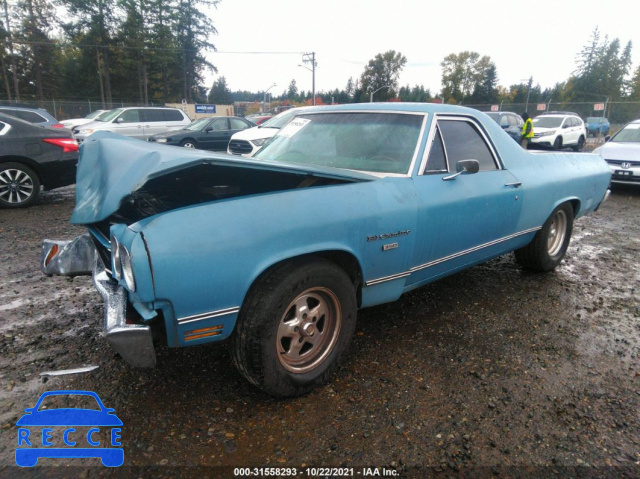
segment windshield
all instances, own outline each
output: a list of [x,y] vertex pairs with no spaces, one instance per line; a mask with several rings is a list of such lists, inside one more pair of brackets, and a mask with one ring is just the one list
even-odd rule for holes
[[564,117],[553,117],[539,116],[532,120],[535,127],[550,128],[556,128],[561,126]]
[[110,112],[110,110],[100,112],[96,117],[95,115],[94,120],[96,121],[103,121],[103,120]]
[[627,125],[614,136],[610,141],[613,142],[640,142],[640,123],[633,123]]
[[295,109],[289,109],[266,121],[262,124],[260,126],[264,128],[277,128],[279,129],[285,126],[299,111]]
[[418,114],[331,112],[332,113],[301,114],[279,131],[277,135],[256,154],[254,158],[298,164],[322,166],[379,173],[407,174],[417,145],[424,117]]
[[98,110],[95,111],[90,113],[84,118],[88,119],[92,119],[98,116],[102,113],[104,113],[104,111]]
[[95,121],[99,121],[108,122],[112,120],[118,116],[123,110],[119,108],[108,111],[103,115],[98,116],[93,120]]
[[587,119],[587,123],[590,124],[596,124],[602,122],[600,121],[604,121],[604,119],[599,117],[588,117]]
[[211,118],[202,118],[194,121],[188,125],[184,128],[185,130],[196,131],[202,130],[211,120]]

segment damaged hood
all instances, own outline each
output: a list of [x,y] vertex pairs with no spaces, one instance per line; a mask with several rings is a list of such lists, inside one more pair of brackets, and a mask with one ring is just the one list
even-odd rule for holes
[[247,158],[163,145],[143,141],[108,132],[97,132],[82,143],[77,172],[76,191],[76,206],[71,218],[72,224],[90,224],[105,220],[119,209],[123,200],[141,189],[149,182],[161,177],[204,165],[211,165],[219,168],[238,168],[291,175],[298,175],[302,178],[314,177],[349,182],[354,182],[375,180],[375,176],[349,170],[336,169],[310,166],[291,165],[283,163],[269,162]]

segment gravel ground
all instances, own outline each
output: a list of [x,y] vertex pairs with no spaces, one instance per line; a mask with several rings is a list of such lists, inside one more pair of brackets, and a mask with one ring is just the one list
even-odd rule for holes
[[[389,473],[415,477],[640,477],[640,308],[637,298],[640,281],[640,188],[616,188],[608,202],[596,214],[577,220],[567,258],[553,274],[533,274],[522,270],[510,254],[414,291],[395,303],[359,311],[357,332],[345,363],[332,382],[304,397],[277,401],[256,390],[234,371],[226,347],[159,348],[156,370],[134,370],[116,356],[100,335],[102,303],[89,278],[44,277],[39,270],[40,241],[44,238],[69,239],[84,231],[67,223],[73,208],[73,187],[45,193],[34,207],[17,211],[0,211],[0,476],[85,477],[105,476],[140,477],[234,477],[234,467],[251,467],[296,468],[299,476],[320,476],[309,467],[346,467],[346,474]],[[93,390],[123,421],[124,468],[104,469],[98,459],[68,460],[42,459],[35,471],[15,468],[16,422],[25,407],[32,407],[42,392],[57,389]],[[100,366],[90,373],[46,378],[39,373],[90,365]]]

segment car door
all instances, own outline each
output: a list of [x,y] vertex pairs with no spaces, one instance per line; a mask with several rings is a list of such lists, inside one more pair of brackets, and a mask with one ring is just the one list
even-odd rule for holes
[[199,142],[201,148],[209,150],[222,150],[226,151],[231,135],[231,131],[229,128],[228,118],[224,117],[220,118],[214,118],[202,131]]
[[565,120],[566,129],[563,131],[567,132],[564,135],[564,145],[572,145],[577,144],[580,134],[580,128],[579,119],[572,117],[567,117]]
[[145,140],[149,137],[156,134],[163,133],[169,130],[168,123],[166,120],[163,109],[151,108],[146,108],[141,110],[141,119],[144,131],[143,136]]
[[[522,202],[522,194],[519,181],[511,172],[502,168],[498,157],[479,123],[472,117],[440,116],[433,120],[420,172],[414,179],[417,198],[416,242],[409,284],[430,280],[473,263],[509,250],[509,241],[518,233],[516,229]],[[470,159],[477,160],[480,168],[477,173],[455,175],[457,162]]]
[[141,139],[145,139],[143,125],[141,122],[140,109],[134,108],[125,110],[113,120],[112,125],[108,130],[130,137]]

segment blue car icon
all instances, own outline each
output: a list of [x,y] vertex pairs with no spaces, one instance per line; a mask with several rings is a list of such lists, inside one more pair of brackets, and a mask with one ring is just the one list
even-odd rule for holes
[[[120,467],[124,461],[124,452],[120,442],[120,437],[122,422],[114,413],[114,408],[106,408],[96,393],[90,391],[74,390],[48,391],[42,394],[34,407],[25,409],[26,414],[17,421],[18,431],[18,447],[15,452],[16,465],[23,467],[34,467],[40,457],[57,458],[100,458],[104,466],[111,467]],[[68,408],[40,409],[44,400],[51,396],[89,396],[95,399],[100,409]],[[53,428],[59,429],[65,427],[62,438],[66,447],[52,447]],[[78,432],[75,427],[90,427],[86,434],[86,442],[90,447],[73,447],[79,442]],[[109,447],[104,447],[96,436],[101,432],[101,428],[109,429]],[[36,433],[31,427],[43,428],[41,436]]]

